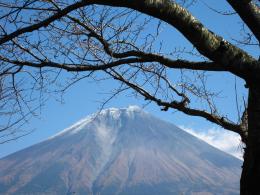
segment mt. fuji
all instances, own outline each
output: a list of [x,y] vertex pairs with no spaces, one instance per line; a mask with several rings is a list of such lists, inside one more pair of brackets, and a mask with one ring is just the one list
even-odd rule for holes
[[87,195],[177,195],[183,194],[191,195],[228,195],[239,194],[239,181],[242,162],[238,159],[211,146],[170,123],[157,118],[135,106],[131,106],[127,108],[110,108],[89,116],[45,141],[8,156],[0,160],[0,194],[35,195],[45,194],[56,195],[74,194]]

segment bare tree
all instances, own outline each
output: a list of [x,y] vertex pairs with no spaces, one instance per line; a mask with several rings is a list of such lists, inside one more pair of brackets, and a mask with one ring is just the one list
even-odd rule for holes
[[[220,11],[206,4],[208,8],[222,15],[228,15],[237,14],[243,24],[240,28],[244,30],[243,37],[239,40],[229,41],[208,29],[188,11],[190,6],[196,6],[197,1],[148,0],[139,1],[135,0],[90,0],[74,1],[46,0],[38,1],[32,0],[22,1],[14,0],[12,1],[1,1],[0,26],[1,30],[0,45],[0,58],[1,64],[0,71],[0,107],[4,116],[13,116],[12,113],[20,113],[21,119],[25,119],[28,113],[34,114],[35,105],[34,100],[39,99],[44,102],[41,94],[52,91],[64,90],[79,80],[89,78],[97,81],[107,79],[114,79],[120,83],[119,89],[114,89],[114,95],[129,89],[135,94],[157,104],[162,110],[175,109],[188,115],[201,117],[226,129],[238,133],[245,145],[243,169],[241,179],[241,195],[249,195],[258,194],[258,184],[260,177],[260,61],[244,50],[243,46],[256,46],[259,50],[260,30],[260,10],[258,1],[242,0],[227,0],[228,4],[234,9],[230,11]],[[207,89],[207,72],[213,72],[217,74],[229,73],[244,80],[248,89],[248,102],[238,102],[242,107],[238,107],[239,120],[236,122],[229,120],[225,114],[221,114],[214,102],[214,98],[218,94]],[[165,51],[163,47],[163,37],[160,37],[160,30],[166,26],[177,29],[191,44],[190,50],[176,48],[172,51]],[[19,118],[12,123],[5,124],[0,133],[6,132],[12,124],[20,124],[21,120]],[[200,106],[191,102],[196,98],[201,101]]]

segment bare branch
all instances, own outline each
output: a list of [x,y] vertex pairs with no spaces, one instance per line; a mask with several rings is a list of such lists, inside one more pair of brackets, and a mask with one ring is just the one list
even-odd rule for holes
[[[111,5],[109,6],[127,7],[147,14],[162,20],[168,23],[178,29],[198,50],[202,54],[211,60],[220,64],[223,69],[227,69],[238,76],[248,79],[248,73],[252,76],[253,72],[251,71],[256,67],[260,68],[259,62],[242,50],[229,43],[221,37],[216,35],[207,29],[185,9],[180,6],[176,3],[172,2],[169,0],[152,1],[148,0],[142,1],[118,1],[110,0],[112,1],[93,0],[91,1],[81,1],[71,5],[59,11],[50,17],[38,23],[18,30],[0,39],[0,45],[18,36],[27,32],[31,32],[45,26],[48,26],[52,22],[64,16],[70,12],[81,7],[92,4]],[[256,25],[258,30],[259,25]],[[245,74],[246,70],[247,74]]]
[[68,6],[62,10],[58,12],[50,17],[40,22],[17,30],[7,35],[6,35],[0,39],[0,45],[8,41],[9,41],[18,36],[26,33],[31,32],[40,28],[48,26],[50,23],[64,16],[68,13],[74,10],[84,6],[89,5],[89,2],[87,1],[80,1]]
[[19,61],[11,60],[4,58],[0,56],[0,60],[10,63],[18,65],[22,67],[23,66],[28,66],[36,68],[43,68],[48,67],[64,69],[64,70],[77,72],[80,71],[90,71],[103,70],[117,66],[125,64],[145,62],[151,62],[151,60],[149,60],[138,58],[129,58],[123,59],[108,63],[104,64],[89,65],[75,64],[60,64],[53,62],[46,62],[44,61],[40,63],[35,63],[28,61]]
[[198,116],[204,118],[209,121],[221,126],[226,129],[237,133],[244,137],[243,132],[240,125],[229,121],[224,117],[219,116],[212,114],[214,113],[209,113],[203,110],[194,109],[187,106],[189,102],[187,102],[187,99],[183,99],[182,101],[178,102],[179,101],[166,102],[162,100],[157,98],[153,95],[152,95],[147,91],[141,87],[127,80],[120,74],[114,70],[111,70],[111,72],[105,71],[115,79],[121,81],[144,97],[147,100],[153,101],[154,102],[159,106],[163,107],[162,110],[167,110],[171,108],[178,110],[186,114],[193,116]]

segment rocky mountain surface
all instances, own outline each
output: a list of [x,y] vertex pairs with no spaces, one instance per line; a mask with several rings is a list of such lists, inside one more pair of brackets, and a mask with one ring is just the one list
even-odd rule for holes
[[41,194],[60,195],[78,194],[83,195],[173,195],[187,194],[198,195],[232,195],[239,194],[239,182],[242,161],[213,147],[180,129],[171,123],[163,121],[135,106],[121,109],[111,108],[89,116],[45,141],[8,156],[0,160],[0,194],[35,195]]

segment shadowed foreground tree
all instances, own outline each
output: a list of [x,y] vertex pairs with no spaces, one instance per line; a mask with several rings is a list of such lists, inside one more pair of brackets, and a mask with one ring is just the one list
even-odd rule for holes
[[[20,124],[26,119],[28,114],[34,114],[35,99],[40,99],[44,102],[43,94],[58,89],[63,92],[70,86],[82,79],[87,78],[102,82],[107,79],[114,79],[121,84],[117,89],[113,89],[114,95],[129,89],[135,94],[157,104],[162,110],[175,109],[188,115],[201,117],[226,129],[238,133],[245,145],[243,169],[241,179],[241,195],[259,195],[260,166],[260,61],[244,49],[249,46],[259,49],[260,31],[260,10],[258,1],[242,0],[227,0],[231,11],[220,11],[207,5],[209,9],[223,16],[235,15],[242,21],[241,30],[244,34],[237,40],[229,41],[208,29],[187,10],[196,5],[200,1],[142,0],[84,0],[80,1],[44,0],[40,1],[30,0],[22,1],[14,0],[12,1],[1,1],[0,24],[1,31],[0,44],[0,100],[1,116],[9,118],[8,123],[1,119],[0,136],[10,140],[10,128]],[[248,101],[237,103],[243,106],[243,110],[238,106],[239,122],[230,121],[225,115],[220,113],[213,100],[217,94],[207,89],[207,72],[227,75],[221,72],[228,72],[245,81],[248,92]],[[168,49],[164,47],[163,37],[159,35],[164,27],[177,29],[191,44],[190,50],[175,48]],[[197,99],[201,100],[200,107],[191,101]],[[169,37],[168,40],[177,38]]]

